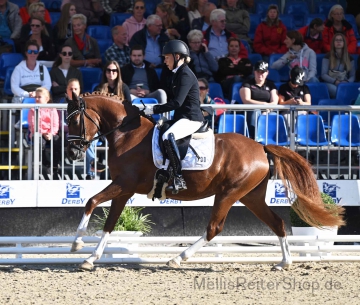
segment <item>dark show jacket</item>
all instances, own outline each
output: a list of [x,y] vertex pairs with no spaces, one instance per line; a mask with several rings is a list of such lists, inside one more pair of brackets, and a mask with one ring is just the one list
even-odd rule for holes
[[182,64],[173,76],[172,85],[172,89],[174,97],[165,104],[161,105],[155,105],[153,108],[154,114],[157,114],[167,112],[174,110],[174,120],[177,121],[184,118],[194,121],[204,121],[204,117],[200,108],[199,93],[199,89],[198,82],[196,77],[189,67],[186,64]]

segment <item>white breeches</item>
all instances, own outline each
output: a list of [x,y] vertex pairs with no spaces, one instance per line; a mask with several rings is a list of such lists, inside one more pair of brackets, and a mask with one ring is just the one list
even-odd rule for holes
[[192,134],[196,131],[201,127],[202,122],[196,121],[192,121],[188,119],[181,119],[176,122],[163,134],[162,138],[163,140],[168,139],[168,134],[173,133],[176,140],[180,139]]

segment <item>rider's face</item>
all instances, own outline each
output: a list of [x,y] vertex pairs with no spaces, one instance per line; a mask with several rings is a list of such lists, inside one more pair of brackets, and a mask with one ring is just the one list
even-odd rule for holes
[[[170,69],[168,70],[172,70],[176,68],[175,66],[174,68],[174,58],[173,54],[165,54],[164,57],[164,62],[167,66]],[[178,61],[180,58],[180,57],[177,53],[175,56]]]

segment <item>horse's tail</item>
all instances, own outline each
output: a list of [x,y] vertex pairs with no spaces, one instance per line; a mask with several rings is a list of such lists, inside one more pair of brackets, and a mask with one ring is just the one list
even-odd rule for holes
[[287,188],[288,184],[285,180],[290,182],[292,190],[296,195],[298,200],[293,203],[292,207],[299,217],[310,225],[319,228],[323,226],[340,226],[345,225],[345,221],[343,220],[344,208],[336,205],[328,205],[327,207],[323,204],[318,186],[310,164],[303,157],[289,149],[279,146],[271,145],[264,146],[265,152],[271,153],[274,158],[274,162],[275,170],[278,174]]

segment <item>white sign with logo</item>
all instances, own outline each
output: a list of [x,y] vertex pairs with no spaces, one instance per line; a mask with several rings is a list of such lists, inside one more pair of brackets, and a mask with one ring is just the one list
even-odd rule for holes
[[0,181],[0,208],[14,208],[31,207],[35,207],[36,203],[37,189],[35,181]]

